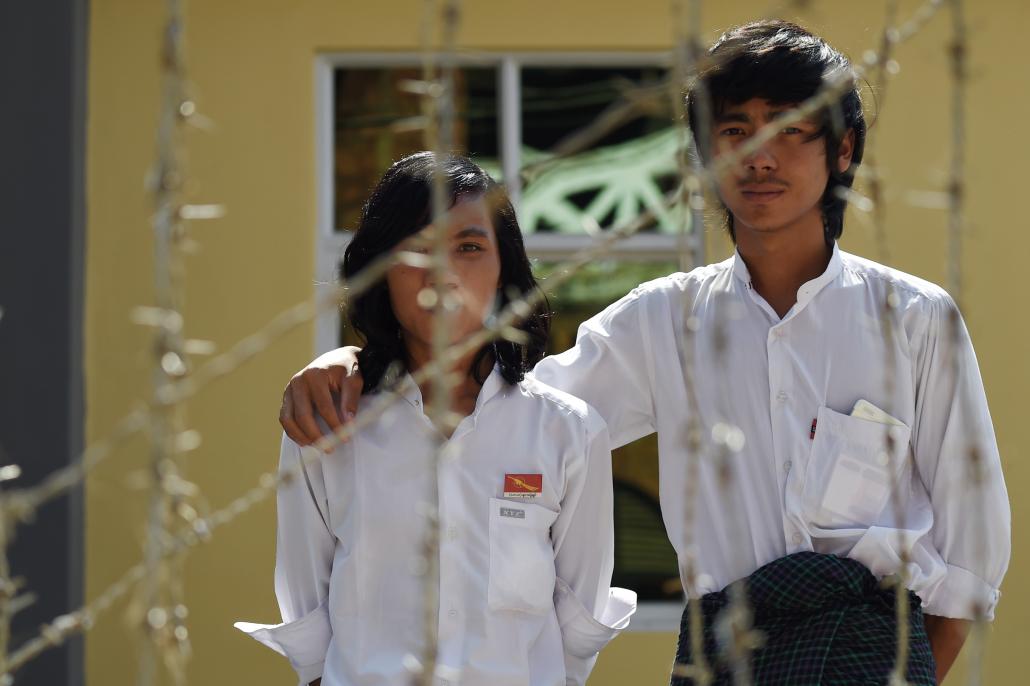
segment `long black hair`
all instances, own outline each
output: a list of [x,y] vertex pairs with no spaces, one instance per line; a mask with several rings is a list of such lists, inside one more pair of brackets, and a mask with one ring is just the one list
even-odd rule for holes
[[[841,78],[853,78],[850,60],[821,38],[795,24],[780,20],[762,20],[736,27],[723,34],[708,51],[714,64],[702,72],[695,83],[689,86],[686,102],[690,128],[703,159],[708,159],[711,152],[704,143],[710,138],[710,131],[700,131],[699,127],[713,122],[727,105],[740,104],[754,98],[762,98],[779,105],[793,105],[812,97],[826,84]],[[850,188],[863,156],[866,133],[866,123],[857,84],[853,81],[850,87],[820,115],[820,128],[815,138],[824,138],[829,176],[821,201],[826,243],[830,245],[842,235],[844,214],[847,202],[845,190]],[[854,131],[854,142],[851,165],[841,173],[836,163],[842,141],[849,130]],[[701,88],[707,93],[712,111],[708,120],[702,115]],[[730,236],[735,239],[732,213],[726,212]]]
[[[487,196],[491,208],[500,261],[500,284],[496,299],[498,310],[508,305],[512,296],[522,297],[538,289],[511,202],[503,189],[482,169],[466,157],[450,154],[438,157],[430,152],[418,152],[395,162],[376,185],[363,208],[359,225],[345,252],[342,271],[345,278],[352,278],[377,257],[394,249],[405,239],[419,232],[432,222],[432,186],[437,167],[445,182],[449,208],[466,197]],[[393,311],[386,281],[382,279],[349,303],[349,322],[365,342],[358,359],[366,392],[378,388],[388,368],[396,364],[406,366],[408,356],[401,335],[401,327]],[[525,342],[498,340],[481,348],[475,357],[469,372],[480,384],[484,382],[483,363],[491,354],[508,384],[517,383],[544,355],[549,331],[550,311],[545,298],[540,304],[515,326],[525,334]]]

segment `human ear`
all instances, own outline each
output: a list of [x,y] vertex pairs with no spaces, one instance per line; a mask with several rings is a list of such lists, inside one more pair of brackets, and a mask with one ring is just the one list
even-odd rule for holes
[[854,129],[849,129],[842,139],[838,149],[837,161],[837,165],[839,173],[844,173],[849,169],[854,151],[855,133]]

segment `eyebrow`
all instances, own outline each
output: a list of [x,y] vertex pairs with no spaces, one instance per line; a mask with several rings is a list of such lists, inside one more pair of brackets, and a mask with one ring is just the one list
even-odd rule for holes
[[485,229],[478,227],[470,227],[460,230],[454,237],[458,239],[472,237],[478,237],[488,239],[489,235]]
[[[725,112],[717,116],[715,120],[716,124],[731,123],[751,123],[751,118],[746,113],[739,111]],[[783,107],[781,108],[774,108],[766,110],[763,114],[763,118],[766,123],[772,122],[778,117],[793,109],[789,107]]]
[[719,124],[732,122],[747,123],[752,122],[749,116],[742,112],[724,112],[716,117],[716,123]]

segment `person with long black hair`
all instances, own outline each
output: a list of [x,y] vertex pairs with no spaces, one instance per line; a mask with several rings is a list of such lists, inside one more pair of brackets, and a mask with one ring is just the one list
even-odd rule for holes
[[[448,343],[458,343],[477,332],[498,308],[537,289],[511,202],[485,172],[465,157],[419,153],[400,160],[386,172],[364,206],[360,225],[345,252],[344,275],[349,279],[390,251],[429,252],[426,229],[444,230],[448,256],[445,284],[437,283],[435,271],[403,260],[390,268],[385,279],[352,300],[349,321],[365,342],[360,358],[364,390],[357,414],[387,394],[396,401],[348,442],[303,464],[306,450],[283,436],[280,469],[301,471],[279,489],[275,588],[284,622],[276,627],[241,623],[236,626],[289,658],[303,684],[362,686],[410,684],[412,667],[424,650],[426,591],[419,561],[427,534],[426,503],[438,491],[439,554],[437,684],[547,686],[584,683],[599,650],[628,623],[637,603],[632,591],[610,588],[614,556],[611,460],[607,428],[596,412],[582,401],[524,376],[544,355],[549,323],[546,301],[520,321],[518,340],[486,344],[455,363],[447,411],[463,418],[455,427],[433,424],[425,410],[433,381],[414,382],[412,375],[431,361],[435,305],[429,296],[442,289],[449,302]],[[434,174],[441,175],[449,202],[441,227],[434,226],[431,199]]]

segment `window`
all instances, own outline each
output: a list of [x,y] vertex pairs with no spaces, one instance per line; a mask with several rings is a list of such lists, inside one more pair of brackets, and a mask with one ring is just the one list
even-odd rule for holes
[[[675,154],[680,135],[672,126],[664,80],[670,56],[664,53],[479,55],[461,58],[454,79],[455,113],[454,148],[468,155],[508,187],[526,238],[526,246],[556,312],[552,327],[552,352],[571,347],[578,324],[644,281],[675,271],[683,219],[665,208],[662,199],[677,181]],[[418,54],[324,55],[317,64],[319,198],[316,283],[331,283],[367,192],[393,160],[423,148],[419,99],[403,86],[421,75]],[[676,630],[682,605],[676,556],[666,537],[658,503],[657,447],[653,436],[620,449],[614,456],[616,524],[616,583],[637,590],[643,603],[633,626],[639,630]],[[656,217],[640,233],[620,242],[613,254],[592,264],[556,289],[548,288],[548,276],[559,262],[591,244],[596,229],[608,229],[639,215],[645,209]],[[349,334],[335,311],[320,316],[316,328],[317,352],[334,347]],[[661,93],[649,107],[630,108],[625,105],[647,91]],[[584,135],[600,117],[615,123],[600,135]],[[695,262],[701,261],[698,234],[689,236]]]

